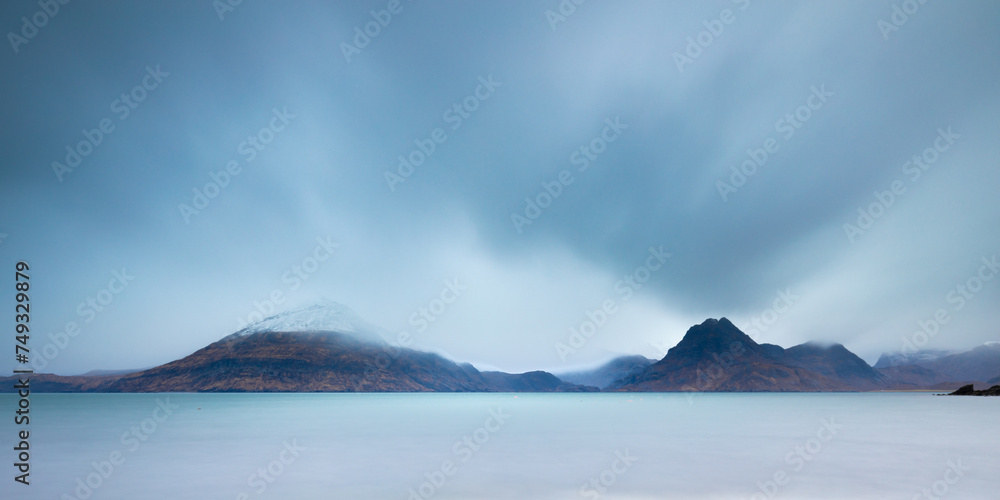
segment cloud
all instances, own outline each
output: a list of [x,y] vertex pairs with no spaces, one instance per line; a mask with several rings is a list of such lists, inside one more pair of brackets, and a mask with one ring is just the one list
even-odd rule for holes
[[[221,20],[203,6],[101,4],[69,8],[19,51],[0,51],[0,62],[15,76],[0,82],[0,98],[12,119],[0,125],[6,164],[0,172],[4,266],[28,258],[35,269],[38,342],[80,317],[77,306],[105,286],[111,269],[134,269],[137,280],[49,364],[58,373],[152,365],[180,357],[235,330],[276,289],[288,297],[282,308],[326,296],[351,306],[373,323],[392,329],[413,329],[410,316],[438,295],[448,279],[466,280],[470,289],[416,339],[421,346],[485,365],[514,370],[593,363],[618,352],[657,356],[659,347],[710,315],[748,324],[772,307],[779,290],[789,289],[802,297],[761,334],[761,340],[789,345],[816,338],[841,342],[871,361],[947,303],[947,293],[977,272],[979,258],[997,253],[997,144],[997,6],[965,2],[925,5],[885,41],[876,24],[891,15],[891,3],[847,2],[813,5],[727,2],[681,6],[650,2],[584,4],[553,31],[544,13],[557,4],[408,3],[349,63],[340,49],[384,5],[244,4]],[[672,258],[582,347],[563,362],[553,348],[608,298],[622,301],[615,284],[644,264],[649,247],[662,247]],[[965,348],[995,338],[997,283],[989,281],[928,347]],[[117,128],[61,183],[50,165],[107,116]],[[109,105],[140,81],[147,65],[159,65],[171,75],[124,120]],[[907,190],[853,243],[842,229],[898,179]],[[932,146],[941,126],[962,135],[916,182],[903,170],[906,160]],[[328,236],[340,246],[295,290],[282,278]],[[672,55],[680,53],[728,7],[735,18],[680,72]],[[179,210],[234,160],[242,169],[187,223]],[[404,181],[390,190],[385,177],[437,130],[447,136]],[[566,171],[573,178],[521,233],[511,219]],[[240,145],[267,127],[275,109],[286,109],[296,117],[251,158]],[[768,142],[778,147],[724,200],[717,187]],[[628,127],[600,146],[608,122],[616,120]],[[500,82],[487,98],[475,96],[482,78]],[[26,15],[16,5],[4,5],[6,20]],[[602,150],[583,167],[577,160],[593,146]],[[818,108],[814,88],[833,93]]]

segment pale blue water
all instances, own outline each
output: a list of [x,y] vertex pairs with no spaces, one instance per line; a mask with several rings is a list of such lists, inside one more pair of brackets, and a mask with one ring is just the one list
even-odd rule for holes
[[[407,499],[422,492],[434,499],[638,499],[655,498],[912,499],[923,490],[951,498],[1000,499],[1000,398],[938,397],[927,394],[636,394],[318,394],[39,394],[31,396],[32,485],[25,487],[13,482],[13,419],[4,416],[0,431],[3,447],[3,499],[81,498],[89,492],[76,483],[91,480],[90,499]],[[0,411],[12,416],[16,399],[7,393],[0,396]],[[157,400],[178,406],[169,417],[160,409],[153,429]],[[116,450],[122,458],[112,470],[103,465]],[[121,436],[135,426],[146,441]],[[602,490],[580,489],[593,479]],[[505,420],[487,422],[491,410]],[[262,467],[271,482],[254,475]],[[462,442],[466,435],[477,451]]]

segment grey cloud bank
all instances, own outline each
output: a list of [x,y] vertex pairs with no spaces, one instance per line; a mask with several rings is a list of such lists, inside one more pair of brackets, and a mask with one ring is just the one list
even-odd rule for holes
[[[409,330],[414,346],[510,371],[592,364],[619,352],[659,356],[692,325],[719,315],[755,328],[755,340],[788,346],[815,339],[840,342],[869,361],[921,339],[925,348],[964,349],[998,338],[998,281],[981,268],[1000,252],[1000,121],[1000,5],[992,2],[526,2],[244,2],[59,2],[40,25],[39,2],[5,2],[0,8],[0,26],[10,44],[0,51],[0,94],[6,119],[0,126],[0,267],[26,260],[32,264],[32,341],[37,349],[72,329],[75,333],[45,368],[60,374],[150,366],[181,357],[230,333],[277,289],[286,309],[324,297],[349,305],[367,320],[394,332]],[[649,261],[649,247],[671,256],[623,301],[615,287]],[[314,252],[319,237],[337,244],[294,290],[282,277]],[[412,315],[442,296],[442,283],[455,279],[468,289],[446,307],[414,328]],[[567,341],[599,309],[607,319],[578,349]],[[123,267],[133,278],[103,306],[100,293]],[[563,361],[554,344],[575,348]],[[786,289],[794,301],[777,301]]]

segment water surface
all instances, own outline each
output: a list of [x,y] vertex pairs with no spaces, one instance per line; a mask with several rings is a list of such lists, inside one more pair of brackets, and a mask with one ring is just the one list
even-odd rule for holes
[[[413,499],[552,499],[595,498],[612,499],[833,498],[911,499],[923,489],[955,498],[995,498],[1000,488],[1000,398],[950,397],[904,393],[820,394],[628,394],[38,394],[31,397],[32,484],[28,488],[13,482],[14,468],[6,465],[4,499],[81,498],[104,499]],[[0,430],[8,457],[15,431],[11,418],[5,418]],[[15,397],[0,394],[0,407],[14,409]]]

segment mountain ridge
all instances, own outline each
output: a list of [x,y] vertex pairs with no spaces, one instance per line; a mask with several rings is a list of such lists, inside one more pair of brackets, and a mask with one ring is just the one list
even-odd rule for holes
[[[795,391],[865,391],[895,389],[953,389],[965,384],[1000,379],[1000,344],[981,346],[963,353],[932,353],[880,357],[883,368],[872,367],[841,344],[808,342],[787,348],[755,341],[726,318],[710,319],[689,328],[682,339],[659,361],[637,356],[620,356],[592,370],[564,373],[561,377],[540,370],[517,374],[479,370],[470,364],[453,361],[438,354],[389,344],[382,339],[386,332],[366,322],[347,307],[330,301],[269,316],[175,361],[144,370],[120,373],[98,370],[82,376],[32,375],[33,390],[43,392],[591,392],[601,390],[635,392],[660,391],[786,392]],[[15,384],[4,384],[0,390],[5,393]],[[963,376],[972,373],[977,377],[966,380]]]

